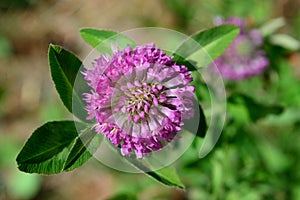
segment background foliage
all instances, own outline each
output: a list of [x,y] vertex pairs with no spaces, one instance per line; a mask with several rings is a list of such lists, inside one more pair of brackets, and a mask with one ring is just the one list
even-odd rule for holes
[[215,149],[206,157],[200,160],[194,158],[195,149],[191,148],[175,165],[186,187],[186,191],[165,187],[145,176],[120,173],[105,167],[92,160],[82,167],[71,172],[53,176],[28,175],[17,171],[15,159],[19,149],[36,127],[49,120],[70,119],[69,115],[60,102],[51,82],[47,61],[47,47],[50,42],[63,46],[73,51],[82,58],[90,50],[80,37],[78,30],[82,27],[89,27],[105,28],[120,31],[140,26],[161,26],[181,31],[188,34],[211,26],[215,15],[246,17],[253,27],[260,26],[272,18],[285,16],[286,24],[276,33],[286,33],[300,40],[300,24],[299,1],[295,0],[282,1],[278,0],[261,1],[257,0],[242,1],[224,0],[200,1],[186,0],[140,1],[134,0],[128,1],[52,1],[0,1],[0,122],[0,199],[155,199],[297,199],[300,195],[300,166],[299,159],[300,153],[299,74],[299,50],[295,52],[283,45],[271,45],[270,36],[264,47],[271,61],[271,66],[263,75],[240,82],[227,82],[228,108],[226,127]]

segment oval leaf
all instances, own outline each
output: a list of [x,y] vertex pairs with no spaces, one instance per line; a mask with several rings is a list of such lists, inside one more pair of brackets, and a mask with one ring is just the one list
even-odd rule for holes
[[190,63],[197,62],[196,67],[204,67],[210,63],[224,52],[229,46],[239,33],[239,28],[233,25],[221,25],[216,27],[200,32],[194,35],[189,39],[183,42],[179,47],[175,53],[175,61],[178,60],[179,62],[190,61]]
[[284,48],[291,51],[296,51],[300,49],[300,42],[294,38],[288,35],[284,34],[276,34],[271,36],[270,37],[270,42],[274,45],[276,45]]
[[[87,29],[82,29],[81,28],[80,33],[83,39],[93,47],[95,48],[99,47],[101,52],[105,53],[105,51],[110,51],[110,46],[115,44],[116,41],[118,45],[121,49],[127,46],[135,46],[135,44],[132,40],[125,36],[116,32],[105,30],[101,30],[93,29],[85,28]],[[104,42],[107,44],[102,44]],[[101,48],[105,48],[106,49],[101,49]]]
[[171,167],[167,167],[160,169],[161,170],[147,172],[146,174],[158,181],[164,184],[171,186],[175,186],[180,188],[183,189],[185,188],[184,184],[181,181],[175,170]]
[[[70,51],[65,50],[61,47],[51,44],[49,47],[49,53],[48,51],[50,69],[51,71],[51,75],[57,91],[63,103],[66,107],[71,113],[73,112],[72,103],[83,110],[85,105],[81,99],[82,95],[85,91],[88,91],[88,87],[85,83],[84,79],[82,75],[79,71],[81,66],[82,66],[82,62],[74,55]],[[76,77],[83,80],[79,82],[81,83],[80,92],[79,89],[73,92],[73,88]],[[77,112],[73,114],[81,120],[86,120],[86,112]],[[73,102],[72,100],[73,97]]]
[[61,172],[64,170],[68,170],[73,169],[81,165],[85,162],[92,156],[90,152],[86,151],[85,147],[80,139],[79,141],[78,131],[82,130],[82,134],[91,136],[87,141],[91,141],[95,135],[90,133],[90,129],[85,129],[85,124],[76,122],[78,126],[75,126],[75,122],[71,121],[55,121],[53,122],[49,122],[45,124],[36,130],[34,132],[28,140],[17,157],[18,168],[22,171],[30,173],[52,174]]
[[99,45],[99,44],[105,40],[118,34],[118,33],[111,31],[106,30],[102,30],[92,29],[87,28],[85,29],[81,29],[80,32],[81,35],[84,40],[93,47],[95,47]]
[[147,175],[159,182],[169,186],[174,186],[183,189],[185,188],[184,184],[181,181],[174,168],[170,167],[166,167],[155,171],[151,171],[146,165],[146,163],[142,163],[142,161],[140,161],[133,159],[129,157],[125,157],[130,164]]
[[259,30],[260,30],[260,32],[264,37],[272,34],[280,28],[284,26],[286,23],[285,19],[281,17],[279,18],[273,19],[265,23],[261,26]]

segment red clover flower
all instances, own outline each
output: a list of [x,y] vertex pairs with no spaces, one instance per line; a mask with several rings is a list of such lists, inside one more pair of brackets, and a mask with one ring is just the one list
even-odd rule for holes
[[109,139],[114,146],[119,147],[123,156],[130,156],[134,154],[139,158],[150,155],[151,152],[160,150],[168,144],[171,140],[178,138],[184,119],[189,119],[194,115],[192,107],[194,95],[194,86],[188,85],[192,81],[191,74],[184,65],[178,65],[172,61],[173,57],[168,55],[153,44],[149,44],[144,46],[137,46],[133,48],[129,46],[122,50],[112,48],[114,54],[110,55],[101,55],[93,64],[93,69],[87,69],[83,73],[91,89],[89,93],[84,93],[84,99],[87,103],[86,108],[88,112],[88,120],[96,120],[95,130]]

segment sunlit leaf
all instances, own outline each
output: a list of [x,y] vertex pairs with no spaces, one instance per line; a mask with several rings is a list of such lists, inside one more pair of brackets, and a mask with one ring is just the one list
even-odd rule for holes
[[291,51],[296,51],[300,49],[300,42],[294,38],[288,35],[284,34],[275,34],[270,37],[270,42],[275,45],[279,46]]
[[204,67],[210,63],[224,52],[239,33],[239,28],[233,25],[221,25],[195,34],[189,39],[183,42],[183,44],[176,50],[175,54],[175,61],[182,63],[185,61],[189,61],[191,64],[195,63],[194,67]]
[[263,24],[259,29],[262,35],[265,36],[269,35],[273,33],[283,26],[284,26],[286,22],[285,22],[284,18],[280,17],[280,18],[273,19]]
[[86,28],[80,30],[80,33],[83,39],[89,44],[93,47],[98,49],[101,53],[106,53],[111,51],[111,46],[118,45],[118,47],[122,49],[123,48],[127,46],[135,46],[135,44],[132,40],[125,36],[116,32],[105,30],[101,30]]

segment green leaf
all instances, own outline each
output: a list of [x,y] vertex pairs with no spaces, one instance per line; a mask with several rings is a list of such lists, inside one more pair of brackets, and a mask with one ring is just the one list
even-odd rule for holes
[[82,132],[75,140],[66,160],[64,164],[64,170],[69,171],[74,169],[80,166],[85,162],[91,157],[91,153],[95,152],[97,149],[102,140],[102,139],[101,135],[95,135],[95,134],[94,130],[93,132],[90,127],[86,127]]
[[300,49],[300,42],[294,38],[288,35],[284,34],[276,34],[271,36],[270,37],[270,42],[274,45],[276,45],[284,48],[291,51],[296,51]]
[[158,181],[164,184],[171,186],[175,186],[180,188],[183,189],[185,188],[184,184],[181,181],[179,177],[175,171],[172,167],[166,167],[156,171],[152,171],[146,172],[146,174]]
[[101,30],[93,29],[85,28],[87,29],[82,29],[81,28],[80,33],[83,39],[93,47],[98,49],[99,51],[104,53],[109,52],[110,52],[111,45],[115,45],[117,41],[119,48],[124,48],[127,46],[135,46],[135,43],[130,39],[123,35],[116,32],[105,30]]
[[252,98],[248,96],[241,94],[232,94],[228,99],[228,106],[230,112],[234,111],[236,107],[239,112],[234,112],[238,115],[235,117],[239,118],[243,115],[246,121],[246,116],[248,113],[248,115],[252,121],[256,121],[259,119],[271,114],[279,114],[283,112],[283,107],[282,107],[278,105],[267,105],[257,102]]
[[[74,55],[70,51],[65,50],[61,47],[51,44],[49,47],[48,58],[49,56],[49,62],[51,73],[52,78],[54,82],[56,89],[63,103],[70,112],[80,119],[85,121],[86,117],[86,112],[79,111],[77,112],[73,112],[72,106],[77,108],[81,108],[83,111],[85,105],[81,99],[84,92],[88,90],[88,87],[85,82],[83,76],[79,71],[83,63]],[[80,81],[80,87],[76,88],[76,90],[73,89],[75,81]]]
[[181,181],[174,169],[175,168],[170,167],[166,167],[155,171],[151,171],[146,165],[141,162],[134,159],[128,158],[126,158],[129,163],[149,176],[159,182],[169,186],[174,186],[183,189],[185,188],[184,184]]
[[194,35],[189,39],[184,42],[180,46],[175,53],[175,61],[182,62],[182,59],[191,63],[196,62],[196,67],[204,67],[210,63],[224,52],[239,33],[239,28],[233,25],[222,25],[198,33]]
[[187,60],[184,58],[175,53],[173,54],[174,58],[173,57],[174,62],[175,62],[179,65],[183,65],[187,67],[189,71],[196,71],[197,69],[197,62],[191,60]]
[[83,39],[93,47],[95,47],[99,45],[102,42],[107,39],[116,35],[117,35],[117,33],[112,31],[105,30],[87,29],[82,29],[81,28],[80,33]]
[[267,36],[270,35],[276,31],[280,28],[284,26],[286,23],[284,18],[280,17],[280,18],[273,19],[267,22],[261,26],[259,30],[260,30],[260,31],[263,36]]
[[[18,168],[22,171],[30,173],[50,174],[59,173],[66,169],[68,171],[81,165],[85,162],[92,156],[90,152],[86,150],[85,144],[88,145],[95,145],[100,144],[99,138],[92,134],[90,129],[85,126],[85,124],[77,122],[75,127],[75,122],[71,121],[55,121],[53,122],[49,122],[40,127],[36,130],[34,132],[28,140],[17,157]],[[93,138],[95,138],[95,142],[91,142]],[[82,132],[79,137],[78,132]],[[80,137],[85,139],[81,140],[80,141]],[[92,147],[92,149],[96,149],[96,147]]]

